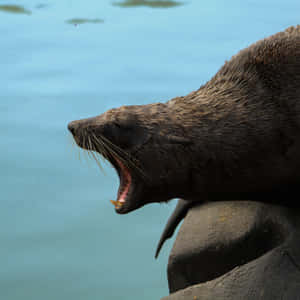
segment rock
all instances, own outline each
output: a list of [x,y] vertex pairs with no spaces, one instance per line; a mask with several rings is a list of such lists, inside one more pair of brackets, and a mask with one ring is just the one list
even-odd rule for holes
[[258,299],[271,300],[281,299],[292,300],[300,299],[300,210],[258,202],[246,201],[228,201],[224,202],[213,202],[191,208],[180,229],[169,258],[168,269],[168,278],[170,295],[161,300],[198,300],[203,299],[208,300],[225,299],[235,300],[239,299],[248,300]]

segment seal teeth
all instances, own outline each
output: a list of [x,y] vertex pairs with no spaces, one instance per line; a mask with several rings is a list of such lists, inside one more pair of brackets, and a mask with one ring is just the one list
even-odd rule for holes
[[110,201],[115,207],[117,205],[117,201],[111,200]]
[[118,201],[111,200],[110,201],[115,207],[117,209],[121,207],[122,207],[123,203],[121,201],[117,200]]

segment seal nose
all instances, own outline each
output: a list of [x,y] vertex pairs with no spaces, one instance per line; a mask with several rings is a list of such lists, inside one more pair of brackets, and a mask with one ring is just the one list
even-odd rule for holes
[[73,121],[68,124],[68,130],[73,134],[71,135],[75,135],[75,133],[76,121]]

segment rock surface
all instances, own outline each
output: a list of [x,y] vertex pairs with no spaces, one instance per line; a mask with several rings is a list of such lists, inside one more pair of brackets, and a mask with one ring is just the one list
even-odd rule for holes
[[226,299],[235,300],[239,299],[248,300],[258,299],[271,300],[281,299],[290,300],[300,300],[300,210],[256,202],[248,201],[228,201],[224,202],[213,202],[191,208],[180,229],[169,258],[168,269],[168,276],[170,295],[161,300],[205,300]]

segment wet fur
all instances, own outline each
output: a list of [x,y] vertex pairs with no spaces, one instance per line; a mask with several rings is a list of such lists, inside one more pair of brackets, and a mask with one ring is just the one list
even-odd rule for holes
[[[132,201],[122,213],[126,213],[148,203],[167,201],[175,197],[196,202],[224,200],[255,200],[281,203],[285,205],[300,205],[299,201],[287,200],[287,196],[293,191],[299,195],[298,187],[300,180],[300,26],[295,26],[262,40],[241,51],[226,62],[213,78],[197,90],[183,97],[177,97],[167,102],[136,106],[126,106],[110,110],[97,117],[72,122],[72,132],[74,136],[93,134],[98,138],[102,136],[125,153],[124,160],[128,157],[134,158],[135,164],[145,175],[144,179],[134,167],[131,169],[137,189]],[[106,157],[111,153],[107,148]]]

